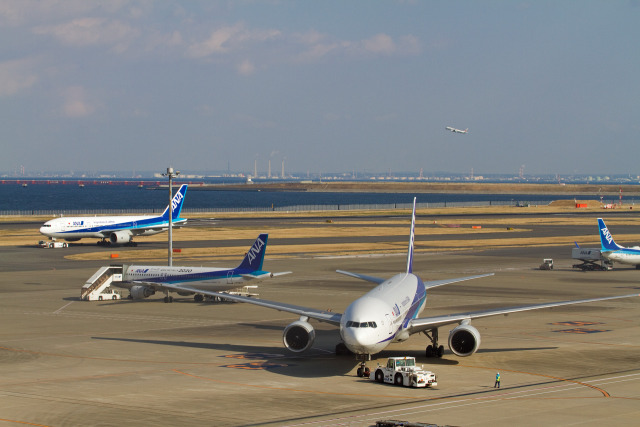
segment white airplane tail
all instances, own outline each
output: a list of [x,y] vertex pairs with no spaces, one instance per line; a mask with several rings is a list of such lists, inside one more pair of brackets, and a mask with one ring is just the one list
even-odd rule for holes
[[412,268],[414,249],[414,244],[415,236],[414,232],[415,226],[416,199],[414,196],[413,207],[412,218],[411,222],[410,237],[408,253],[407,258],[407,273],[412,273]]

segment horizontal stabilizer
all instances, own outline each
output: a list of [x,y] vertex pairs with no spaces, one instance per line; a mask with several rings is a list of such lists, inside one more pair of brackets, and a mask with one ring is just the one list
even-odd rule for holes
[[277,273],[265,272],[253,274],[242,274],[241,276],[246,280],[257,280],[271,278],[288,274],[289,274],[293,273],[289,271],[285,272],[279,272]]

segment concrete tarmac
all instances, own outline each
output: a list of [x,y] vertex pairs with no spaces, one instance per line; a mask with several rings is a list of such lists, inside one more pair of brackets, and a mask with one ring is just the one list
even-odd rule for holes
[[[472,323],[483,334],[479,352],[462,359],[446,349],[443,359],[428,359],[423,355],[428,339],[416,334],[403,344],[393,344],[367,364],[372,368],[392,356],[410,355],[438,376],[438,387],[431,389],[411,389],[379,384],[355,376],[356,360],[332,353],[339,337],[336,327],[312,321],[318,333],[312,350],[302,355],[290,354],[282,346],[282,329],[298,317],[260,307],[229,303],[195,303],[191,297],[176,297],[173,304],[163,304],[161,294],[142,301],[80,302],[80,287],[101,266],[110,261],[69,261],[64,255],[97,249],[88,245],[52,250],[25,245],[0,248],[0,425],[77,426],[154,425],[179,426],[324,426],[328,425],[369,426],[382,419],[465,426],[514,425],[637,425],[640,412],[640,297],[543,310],[477,320]],[[622,265],[609,272],[582,272],[571,268],[570,247],[530,247],[479,251],[418,253],[413,268],[425,281],[493,272],[495,276],[432,289],[423,316],[517,305],[625,294],[640,292],[639,271]],[[405,268],[405,256],[316,257],[301,253],[273,260],[266,251],[265,270],[295,272],[290,275],[262,282],[258,290],[261,298],[342,312],[350,302],[370,289],[371,284],[335,273],[336,268],[389,278]],[[544,257],[554,257],[556,269],[544,272],[536,268]],[[449,327],[440,329],[441,344],[446,345]],[[502,375],[501,389],[493,388],[496,371]],[[397,241],[406,240],[408,230],[399,228]],[[556,226],[554,232],[572,234],[575,230]],[[349,238],[356,243],[359,238],[356,231]],[[279,245],[275,238],[268,245]]]

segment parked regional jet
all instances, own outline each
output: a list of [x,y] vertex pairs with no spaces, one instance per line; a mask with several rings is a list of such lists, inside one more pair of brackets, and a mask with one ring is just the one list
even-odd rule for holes
[[[214,292],[221,292],[231,290],[239,287],[246,281],[263,279],[292,273],[288,272],[273,273],[262,270],[263,262],[267,246],[268,234],[260,234],[249,250],[240,264],[235,268],[188,267],[164,266],[123,265],[123,273],[122,282],[112,282],[114,286],[129,288],[131,299],[141,299],[146,298],[160,291],[165,293],[165,302],[172,302],[173,298],[168,293],[172,291],[184,296],[195,294],[194,299],[198,302],[203,301],[203,290]],[[185,283],[189,285],[189,289],[183,287]]]
[[[67,241],[77,241],[83,238],[101,238],[97,245],[120,244],[126,244],[132,246],[138,246],[133,240],[134,236],[153,235],[168,230],[169,212],[169,204],[161,216],[105,216],[83,217],[63,217],[47,221],[39,230],[42,234],[54,239],[61,238]],[[187,220],[179,217],[188,186],[184,183],[172,199],[172,225],[179,227],[185,224]]]
[[610,261],[626,264],[635,265],[636,269],[640,269],[640,247],[636,246],[631,248],[627,248],[616,244],[610,232],[602,219],[598,218],[599,231],[601,243],[601,255]]
[[459,323],[449,334],[448,345],[452,352],[459,356],[471,356],[480,346],[480,333],[470,324],[473,319],[565,305],[600,301],[639,296],[635,294],[499,308],[429,317],[417,317],[425,307],[428,289],[448,284],[493,275],[489,274],[424,282],[412,272],[414,248],[415,198],[414,203],[408,251],[406,271],[386,279],[341,271],[337,272],[378,284],[373,289],[350,304],[343,314],[325,311],[278,302],[227,295],[206,291],[201,292],[206,295],[217,296],[234,301],[244,302],[300,315],[300,319],[290,324],[284,329],[283,340],[285,347],[294,352],[301,352],[310,348],[314,341],[315,332],[308,320],[312,319],[333,324],[339,327],[341,337],[343,341],[336,346],[336,353],[343,353],[345,348],[364,359],[383,350],[391,343],[405,341],[413,334],[423,332],[431,342],[426,349],[426,356],[442,357],[445,348],[438,341],[438,328],[447,325]]
[[452,127],[446,127],[446,130],[448,130],[452,132],[457,133],[467,134],[468,132],[468,128],[464,130],[462,130]]

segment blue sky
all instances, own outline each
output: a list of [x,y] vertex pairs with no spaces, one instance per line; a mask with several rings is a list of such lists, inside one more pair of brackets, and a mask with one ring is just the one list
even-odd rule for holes
[[[287,171],[327,174],[342,171],[438,172],[515,173],[524,164],[526,173],[595,174],[638,173],[640,117],[640,1],[267,1],[1,0],[0,5],[0,97],[2,148],[0,171],[74,170],[163,171],[169,164],[184,172],[226,170],[252,172],[256,160],[259,172],[266,172],[268,159],[278,173],[283,159]],[[445,125],[470,130],[466,135],[447,133]]]

